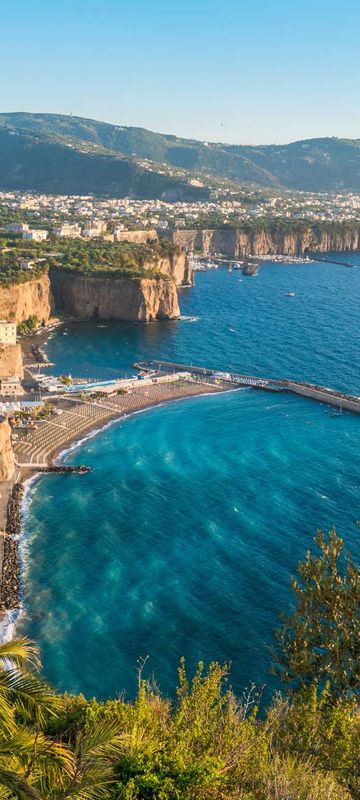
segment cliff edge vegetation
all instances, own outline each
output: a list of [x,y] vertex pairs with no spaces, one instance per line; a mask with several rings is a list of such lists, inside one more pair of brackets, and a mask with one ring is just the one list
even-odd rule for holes
[[114,243],[101,240],[87,241],[80,239],[56,239],[51,236],[49,240],[40,243],[23,240],[19,234],[0,234],[0,285],[5,286],[15,283],[24,283],[47,272],[50,267],[60,267],[74,273],[87,274],[91,273],[123,276],[135,278],[148,277],[156,277],[162,274],[158,266],[162,259],[172,260],[180,254],[180,247],[163,238],[151,243],[122,242]]
[[96,800],[301,800],[358,800],[360,789],[360,720],[359,687],[360,620],[359,613],[360,572],[349,556],[345,566],[341,558],[343,543],[333,529],[328,536],[319,533],[316,538],[319,553],[308,553],[293,582],[294,608],[278,632],[274,663],[285,689],[275,694],[269,705],[259,713],[260,695],[253,686],[237,699],[230,687],[228,665],[213,663],[206,670],[200,662],[193,678],[189,679],[184,660],[180,661],[177,690],[173,700],[163,697],[155,683],[145,679],[146,659],[138,662],[138,691],[134,702],[122,697],[105,701],[87,700],[82,696],[58,695],[38,677],[39,661],[35,646],[24,638],[0,645],[0,795],[3,800]]
[[0,312],[2,317],[15,321],[27,329],[35,318],[39,324],[46,324],[53,309],[79,319],[121,319],[147,322],[157,319],[172,319],[180,316],[176,286],[192,283],[191,271],[186,255],[177,245],[163,239],[150,244],[125,242],[113,243],[101,240],[88,242],[78,239],[62,239],[39,244],[25,242],[19,237],[0,239]]
[[[57,267],[75,274],[112,277],[130,277],[134,279],[146,277],[158,278],[164,276],[159,267],[159,263],[164,259],[170,260],[180,254],[180,249],[174,244],[164,239],[148,244],[144,243],[124,242],[114,243],[103,241],[86,242],[80,239],[63,239],[58,242],[58,248],[62,251],[58,256],[50,254],[47,259],[48,266]],[[172,278],[169,267],[169,278]]]
[[165,234],[172,242],[185,249],[203,253],[204,255],[220,253],[233,258],[252,255],[285,255],[300,256],[313,253],[355,251],[360,249],[360,224],[359,220],[331,221],[314,221],[303,219],[276,218],[259,218],[252,220],[243,220],[237,219],[225,226],[216,215],[204,216],[188,228],[169,229]]

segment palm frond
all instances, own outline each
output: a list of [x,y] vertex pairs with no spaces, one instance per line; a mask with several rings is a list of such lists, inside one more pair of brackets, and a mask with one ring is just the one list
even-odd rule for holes
[[17,798],[17,800],[44,800],[39,791],[33,786],[32,786],[23,778],[17,773],[0,767],[0,787],[2,791],[8,790],[9,794],[9,798]]
[[14,708],[10,698],[9,698],[7,690],[1,685],[1,679],[0,681],[0,734],[9,735],[15,732],[16,727],[14,713]]
[[116,723],[106,720],[102,721],[97,721],[88,726],[85,735],[81,740],[81,748],[85,758],[88,757],[103,759],[110,759],[119,755],[123,742],[122,738],[118,735],[118,727]]
[[43,718],[44,712],[53,712],[59,707],[61,700],[40,678],[29,672],[20,671],[19,669],[10,669],[0,673],[0,699],[2,694],[6,700],[27,718],[39,720]]
[[16,774],[21,781],[25,781],[26,786],[36,787],[39,794],[45,798],[50,797],[51,788],[55,786],[60,789],[68,782],[74,773],[75,765],[71,752],[68,747],[47,737],[39,732],[34,733],[26,729],[19,729],[16,735],[10,738],[0,740],[0,786],[1,784],[1,772],[4,768],[7,774]]
[[22,755],[26,756],[32,751],[35,733],[26,729],[17,727],[14,734],[9,736],[5,735],[5,736],[0,735],[0,765],[5,758],[12,758],[21,759]]
[[[109,790],[111,786],[115,781],[113,775],[109,772],[105,774],[103,769],[94,768],[88,771],[74,784],[72,788],[64,793],[66,800],[103,800],[108,800],[109,796]],[[50,800],[57,800],[58,797],[62,797],[61,793],[48,796],[52,799]]]
[[26,637],[21,637],[23,638],[14,639],[0,644],[0,661],[6,662],[9,661],[14,665],[20,669],[32,669],[39,670],[41,666],[38,650],[33,642]]

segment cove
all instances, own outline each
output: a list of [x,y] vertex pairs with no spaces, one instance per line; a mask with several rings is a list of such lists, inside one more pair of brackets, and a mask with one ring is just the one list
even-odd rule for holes
[[[147,675],[153,672],[163,691],[173,695],[179,658],[184,654],[191,670],[199,659],[231,661],[231,683],[239,693],[252,681],[266,685],[265,694],[275,685],[269,673],[270,651],[279,613],[291,605],[290,577],[312,541],[316,528],[335,525],[356,558],[359,538],[359,418],[348,414],[333,418],[328,408],[302,399],[241,391],[227,395],[190,400],[151,410],[119,422],[68,454],[66,464],[86,463],[95,468],[88,476],[44,476],[35,486],[24,517],[25,552],[24,613],[18,629],[39,643],[46,677],[59,689],[106,697],[124,690],[132,697],[136,690],[136,660],[149,654]],[[197,275],[195,288],[181,292],[181,312],[188,320],[142,326],[126,323],[69,325],[55,331],[46,348],[59,373],[97,377],[131,374],[134,360],[158,357],[277,377],[295,377],[360,394],[358,366],[360,271],[327,264],[289,266],[266,263],[255,278],[241,279],[223,269]],[[288,290],[295,291],[295,297],[285,297]]]
[[335,523],[354,551],[358,540],[359,418],[345,414],[335,419],[316,403],[289,397],[283,401],[246,390],[227,395],[189,400],[136,415],[91,439],[68,457],[67,463],[87,463],[95,469],[88,476],[45,476],[37,486],[25,523],[28,539],[25,605],[28,612],[20,628],[40,644],[46,675],[59,689],[106,697],[125,689],[130,697],[135,694],[137,657],[149,655],[148,665],[166,693],[173,693],[179,656],[184,655],[192,669],[198,660],[232,661],[231,682],[239,692],[252,681],[273,686],[268,670],[269,651],[280,611],[291,606],[289,579],[299,558],[303,557],[317,526],[327,528]]

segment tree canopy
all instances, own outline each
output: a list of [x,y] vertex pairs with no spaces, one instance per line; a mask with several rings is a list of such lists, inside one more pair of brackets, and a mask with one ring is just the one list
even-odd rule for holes
[[357,683],[359,571],[349,557],[342,563],[342,540],[332,530],[328,537],[319,533],[316,538],[320,556],[308,553],[293,584],[297,605],[280,632],[278,664],[281,676],[294,685],[290,693],[276,693],[268,708],[259,710],[260,695],[253,687],[239,699],[232,692],[228,665],[210,664],[207,671],[200,662],[193,678],[188,675],[184,660],[180,663],[176,696],[171,700],[162,696],[156,684],[144,678],[146,659],[138,664],[138,694],[133,702],[122,697],[104,702],[86,700],[83,696],[57,695],[38,675],[40,664],[35,646],[24,638],[0,645],[0,800],[190,800],[358,800],[360,793],[360,710]]
[[284,617],[282,628],[277,632],[278,648],[275,668],[283,681],[297,687],[305,687],[317,681],[321,686],[328,685],[334,694],[360,693],[360,571],[349,555],[342,559],[343,541],[332,528],[327,538],[321,530],[316,534],[315,541],[320,551],[319,557],[308,551],[305,561],[299,564],[298,577],[291,580],[296,603],[293,613]]

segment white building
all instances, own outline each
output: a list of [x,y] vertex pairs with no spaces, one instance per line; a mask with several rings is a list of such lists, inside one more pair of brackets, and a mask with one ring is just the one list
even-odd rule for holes
[[23,238],[27,240],[38,242],[40,242],[46,240],[48,236],[48,232],[47,230],[37,229],[32,229],[34,230],[30,230],[23,232]]
[[21,270],[27,271],[31,271],[36,263],[32,260],[28,260],[23,258],[20,258],[20,262],[19,263]]
[[6,320],[0,320],[0,344],[11,345],[16,344],[16,323],[7,322]]
[[63,223],[61,226],[54,228],[54,235],[63,238],[77,238],[81,236],[81,228],[79,224],[73,223]]
[[19,379],[16,377],[9,377],[0,379],[0,395],[3,397],[7,397],[9,396],[14,397],[20,394],[23,394],[23,390],[20,383]]
[[85,227],[83,231],[83,237],[88,238],[95,238],[101,236],[102,232],[101,229]]
[[107,222],[100,220],[93,220],[88,222],[84,228],[83,233],[84,238],[93,238],[101,236],[105,232],[107,228]]

